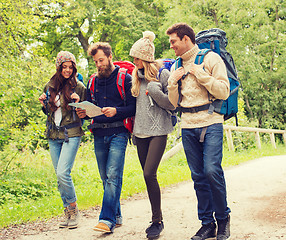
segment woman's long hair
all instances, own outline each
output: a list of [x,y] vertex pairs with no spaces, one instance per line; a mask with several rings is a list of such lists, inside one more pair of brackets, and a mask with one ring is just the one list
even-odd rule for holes
[[62,108],[68,109],[68,110],[72,109],[67,104],[71,102],[71,97],[70,97],[73,91],[77,84],[76,76],[77,70],[76,65],[72,62],[73,67],[73,71],[71,76],[67,79],[62,76],[62,63],[58,68],[56,73],[52,76],[51,80],[53,83],[53,87],[50,86],[49,89],[51,95],[49,101],[49,105],[50,109],[54,112],[58,108],[55,104],[55,98],[60,92],[63,96],[63,100],[64,99]]
[[[142,60],[143,65],[144,69],[144,75],[145,79],[149,82],[154,81],[159,81],[159,79],[157,79],[157,75],[161,66],[163,65],[163,61],[161,60],[157,60],[153,62],[149,62],[145,61]],[[139,96],[140,85],[141,81],[138,75],[138,69],[139,68],[135,67],[132,73],[132,86],[131,90],[132,96],[137,97]]]

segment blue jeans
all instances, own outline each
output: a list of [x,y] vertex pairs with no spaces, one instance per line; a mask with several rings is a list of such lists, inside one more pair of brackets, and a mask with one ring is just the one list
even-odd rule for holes
[[121,224],[122,218],[121,214],[120,199],[122,185],[123,173],[125,157],[125,153],[128,141],[129,134],[125,132],[124,133],[114,134],[110,136],[94,136],[94,148],[98,166],[99,171],[103,184],[104,192],[101,212],[99,218],[99,222],[102,222],[108,225],[112,231],[117,223]]
[[198,202],[198,216],[203,225],[208,224],[215,221],[213,216],[215,212],[215,218],[221,220],[226,218],[230,212],[230,210],[227,205],[226,187],[223,169],[221,168],[223,137],[223,128],[222,124],[214,124],[207,127],[203,142],[199,142],[203,128],[186,129],[182,129],[182,141],[188,164],[191,171],[191,175],[194,182],[194,186]]
[[64,139],[58,139],[54,140],[49,138],[49,144],[50,152],[53,164],[55,171],[57,177],[58,187],[63,203],[64,207],[67,207],[71,203],[76,202],[77,198],[76,197],[75,190],[71,176],[71,172],[77,152],[81,141],[81,137],[73,137],[69,138],[69,142],[65,142]]

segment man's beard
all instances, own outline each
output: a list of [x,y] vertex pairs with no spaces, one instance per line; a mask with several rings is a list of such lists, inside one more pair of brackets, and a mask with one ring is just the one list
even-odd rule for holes
[[108,65],[104,67],[104,68],[100,70],[99,68],[98,70],[98,77],[101,78],[106,78],[110,76],[112,72],[112,64],[110,60],[108,61]]

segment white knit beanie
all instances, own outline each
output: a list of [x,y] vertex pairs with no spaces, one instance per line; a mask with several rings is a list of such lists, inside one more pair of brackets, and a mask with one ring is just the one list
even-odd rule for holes
[[155,35],[153,32],[149,31],[145,31],[144,33],[143,31],[143,38],[141,38],[133,44],[132,48],[130,50],[129,56],[135,57],[148,62],[152,62],[156,59],[154,57],[155,51],[155,47],[153,43],[154,39],[155,39]]
[[74,63],[76,66],[76,61],[75,56],[71,53],[67,51],[60,51],[57,56],[56,63],[56,68],[59,68],[61,64],[65,62],[69,62],[69,61]]

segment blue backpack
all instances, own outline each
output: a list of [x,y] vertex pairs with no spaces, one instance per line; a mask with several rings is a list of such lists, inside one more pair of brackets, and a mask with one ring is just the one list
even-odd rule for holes
[[226,47],[228,43],[228,41],[226,37],[226,33],[222,30],[217,28],[212,28],[212,29],[201,31],[196,35],[196,42],[200,49],[202,49],[198,54],[195,60],[195,64],[201,64],[203,61],[206,54],[212,51],[220,55],[223,60],[225,64],[230,85],[230,94],[227,100],[223,100],[217,99],[210,104],[213,109],[209,109],[209,111],[214,111],[224,115],[224,121],[234,116],[236,120],[236,125],[238,125],[237,113],[238,111],[238,90],[240,85],[237,74],[236,68],[231,54],[226,51]]

